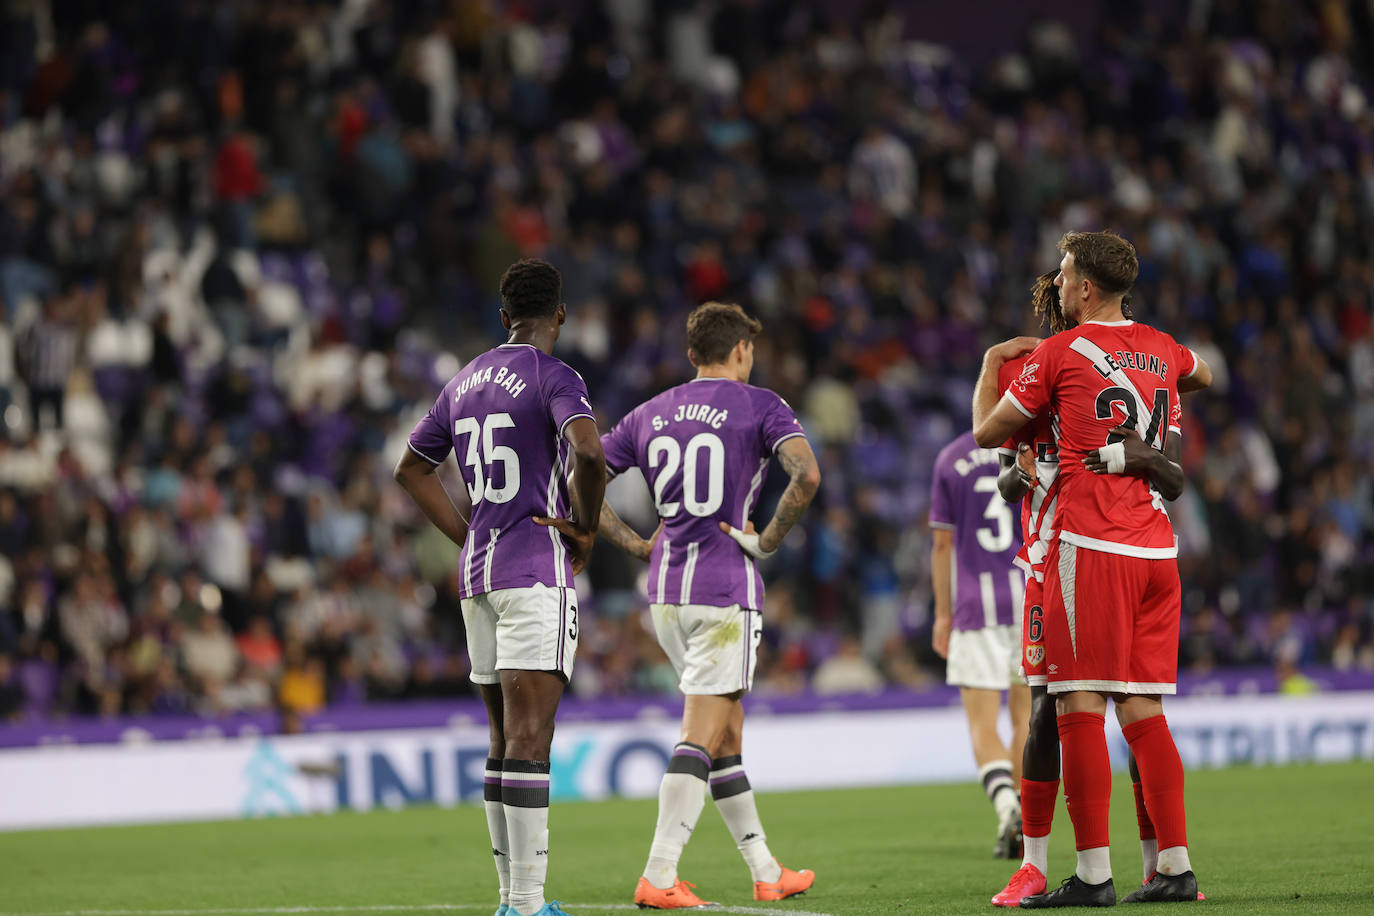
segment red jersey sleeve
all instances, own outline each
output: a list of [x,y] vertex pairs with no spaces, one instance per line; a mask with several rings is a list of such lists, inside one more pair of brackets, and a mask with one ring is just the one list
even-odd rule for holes
[[1053,337],[1043,341],[1026,357],[1019,375],[1011,381],[1005,395],[1019,411],[1032,420],[1049,412],[1052,387],[1052,377],[1058,363],[1057,356],[1058,344]]
[[[1003,363],[999,371],[998,382],[998,389],[999,395],[1004,394],[1012,383],[1020,376],[1027,359],[1024,355]],[[1014,457],[1017,453],[1018,447],[1021,442],[1030,442],[1030,438],[1026,434],[1030,427],[1023,427],[1010,437],[998,449],[1000,453]]]
[[1178,375],[1179,379],[1191,377],[1198,370],[1198,360],[1196,354],[1187,347],[1175,341],[1175,345],[1177,349],[1176,364],[1178,368]]

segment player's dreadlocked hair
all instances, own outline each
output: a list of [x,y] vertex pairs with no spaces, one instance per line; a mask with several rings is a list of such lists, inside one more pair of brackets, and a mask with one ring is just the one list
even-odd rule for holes
[[1064,313],[1058,287],[1053,284],[1058,272],[1057,268],[1039,276],[1032,287],[1032,300],[1033,312],[1042,325],[1047,323],[1051,334],[1056,334],[1070,327],[1071,323]]
[[561,300],[561,277],[557,269],[546,261],[531,258],[517,261],[508,268],[500,281],[499,290],[503,308],[513,322],[523,319],[553,316]]

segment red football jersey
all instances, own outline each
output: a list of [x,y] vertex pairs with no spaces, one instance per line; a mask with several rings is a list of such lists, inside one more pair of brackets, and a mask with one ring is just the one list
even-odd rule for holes
[[1181,414],[1177,382],[1197,370],[1196,356],[1166,333],[1128,320],[1119,322],[1087,322],[1045,340],[1025,359],[1021,374],[1010,385],[1005,397],[1030,419],[1049,417],[1059,452],[1059,498],[1054,525],[1061,539],[1078,547],[1150,559],[1177,557],[1176,541],[1163,499],[1146,479],[1136,476],[1091,473],[1081,462],[1087,452],[1108,444],[1110,429],[1131,424],[1149,446],[1162,450],[1169,431],[1178,432]]
[[[998,452],[1015,460],[1020,444],[1025,443],[1033,450],[1037,468],[1037,486],[1022,499],[1021,510],[1023,544],[1017,563],[1038,581],[1044,581],[1043,564],[1053,537],[1055,512],[1058,496],[1057,480],[1059,467],[1058,449],[1050,417],[1046,415],[1032,420],[1005,442]],[[998,390],[1005,393],[1010,385],[1020,377],[1029,354],[1004,362],[999,373]]]

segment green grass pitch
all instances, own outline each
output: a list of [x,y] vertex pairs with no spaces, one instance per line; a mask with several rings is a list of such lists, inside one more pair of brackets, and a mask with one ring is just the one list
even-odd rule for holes
[[[489,914],[497,893],[480,806],[246,821],[0,834],[0,914],[85,912],[111,914],[447,912]],[[990,858],[994,830],[991,809],[975,784],[760,795],[759,804],[772,849],[788,865],[814,868],[819,881],[808,895],[778,904],[754,904],[747,871],[709,801],[680,871],[704,897],[723,903],[725,912],[819,914],[993,913],[988,898],[1002,886],[1013,866]],[[1183,908],[1230,913],[1368,913],[1374,911],[1374,766],[1363,764],[1193,772],[1189,774],[1190,847],[1207,903],[1148,907],[1151,913]],[[653,832],[654,801],[614,801],[554,805],[549,890],[576,916],[595,916],[627,910]],[[1139,882],[1140,866],[1131,793],[1124,773],[1114,780],[1113,859],[1119,896]],[[1072,871],[1072,830],[1061,803],[1051,845],[1051,881]]]

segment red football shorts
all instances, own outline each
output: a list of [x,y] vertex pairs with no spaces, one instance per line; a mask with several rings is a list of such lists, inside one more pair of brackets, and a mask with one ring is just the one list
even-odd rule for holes
[[1024,605],[1021,662],[1021,669],[1027,684],[1033,687],[1043,687],[1047,685],[1044,634],[1043,584],[1033,576],[1028,576],[1026,583]]
[[1049,692],[1057,693],[1081,690],[1133,694],[1175,694],[1176,686],[1181,602],[1181,589],[1176,559],[1144,559],[1081,548],[1056,538],[1047,555],[1043,593],[1045,616],[1045,651]]

